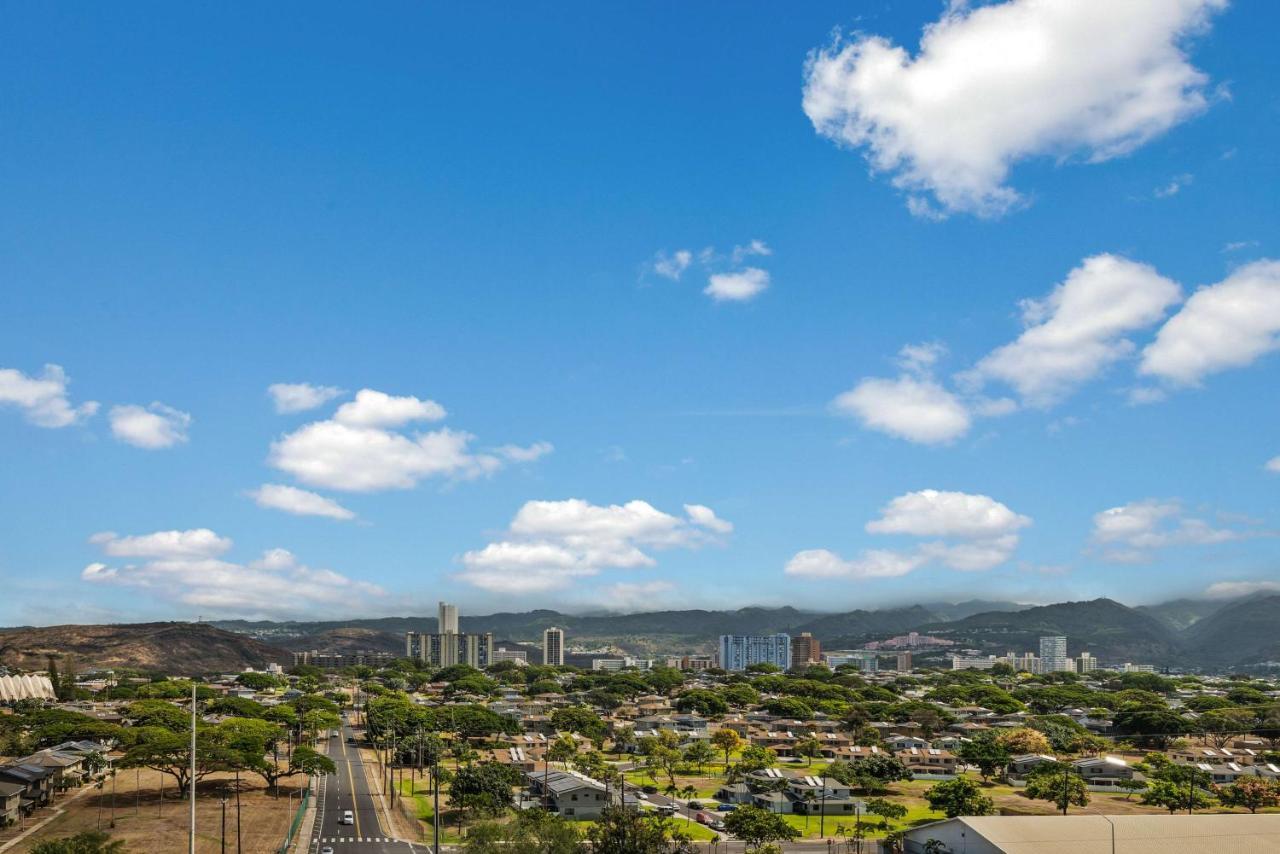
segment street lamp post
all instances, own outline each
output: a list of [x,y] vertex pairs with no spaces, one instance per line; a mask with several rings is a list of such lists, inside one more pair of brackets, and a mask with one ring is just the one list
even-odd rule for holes
[[189,782],[189,801],[190,805],[189,816],[190,820],[189,839],[189,854],[196,854],[196,839],[195,835],[196,821],[196,806],[195,802],[196,778],[196,738],[197,704],[197,689],[194,679],[192,683],[191,706],[190,759]]

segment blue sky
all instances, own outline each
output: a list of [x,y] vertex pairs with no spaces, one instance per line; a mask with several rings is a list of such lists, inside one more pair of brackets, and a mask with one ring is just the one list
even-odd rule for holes
[[[825,610],[980,596],[1040,602],[1108,595],[1130,603],[1280,587],[1275,533],[1280,530],[1279,354],[1280,103],[1270,41],[1280,16],[1265,5],[1207,1],[983,5],[808,3],[782,14],[767,4],[389,5],[369,15],[317,4],[238,8],[12,6],[0,70],[0,574],[0,624],[213,616],[343,616],[426,612],[441,597],[472,611],[791,604]],[[308,384],[288,400],[319,405],[282,414],[269,386]]]

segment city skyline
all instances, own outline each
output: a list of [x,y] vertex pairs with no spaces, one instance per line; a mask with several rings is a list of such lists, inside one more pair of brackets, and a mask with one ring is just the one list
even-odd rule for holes
[[[0,449],[0,625],[188,619],[321,619],[430,614],[445,600],[472,614],[552,609],[575,613],[789,605],[816,613],[977,598],[1035,604],[1107,597],[1129,604],[1279,591],[1280,439],[1276,435],[1280,294],[1276,71],[1267,63],[1277,10],[1222,2],[1071,4],[1060,21],[1016,1],[871,10],[811,3],[779,20],[766,8],[581,8],[546,19],[533,9],[408,9],[359,19],[322,5],[305,34],[285,10],[22,9],[13,15],[21,43],[0,64],[14,91],[0,107],[7,133],[0,165]],[[1005,57],[984,73],[965,58],[1007,38],[1037,39],[1043,54]],[[892,71],[882,87],[865,78],[872,62]],[[926,98],[936,76],[955,84]]]

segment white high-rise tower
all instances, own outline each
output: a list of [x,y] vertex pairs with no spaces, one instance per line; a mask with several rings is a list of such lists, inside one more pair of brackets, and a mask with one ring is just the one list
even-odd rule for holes
[[437,632],[440,634],[459,634],[459,624],[457,606],[440,601],[439,603]]

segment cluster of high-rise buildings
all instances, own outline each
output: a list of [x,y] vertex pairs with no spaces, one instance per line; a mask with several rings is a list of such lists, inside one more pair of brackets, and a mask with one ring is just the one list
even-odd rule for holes
[[492,633],[464,633],[460,631],[458,611],[455,605],[440,601],[438,608],[437,631],[432,633],[408,631],[405,636],[405,657],[434,666],[441,667],[463,664],[478,668],[484,668],[495,661]]
[[[437,631],[433,633],[409,631],[405,633],[405,657],[437,667],[446,667],[459,664],[482,668],[499,661],[527,662],[527,653],[523,650],[502,648],[495,650],[492,633],[461,632],[457,606],[443,601],[438,603]],[[544,664],[563,666],[565,658],[565,632],[557,627],[550,627],[543,632],[542,655]]]
[[[794,637],[783,633],[768,635],[722,635],[719,642],[718,661],[720,667],[729,671],[740,671],[757,664],[771,664],[783,669],[799,671],[816,664],[824,664],[833,669],[847,665],[864,672],[875,672],[880,669],[880,654],[871,649],[823,652],[821,641],[806,631]],[[910,650],[896,653],[894,664],[898,671],[912,670],[912,655]]]
[[990,669],[999,664],[1007,664],[1015,670],[1038,674],[1062,672],[1087,673],[1103,669],[1125,672],[1154,672],[1155,666],[1129,663],[1117,664],[1106,667],[1101,666],[1098,659],[1085,650],[1073,658],[1068,655],[1066,636],[1044,636],[1039,639],[1039,654],[1030,651],[1019,654],[1009,650],[1004,656],[989,655],[984,657],[956,655],[952,657],[952,670],[975,669]]

